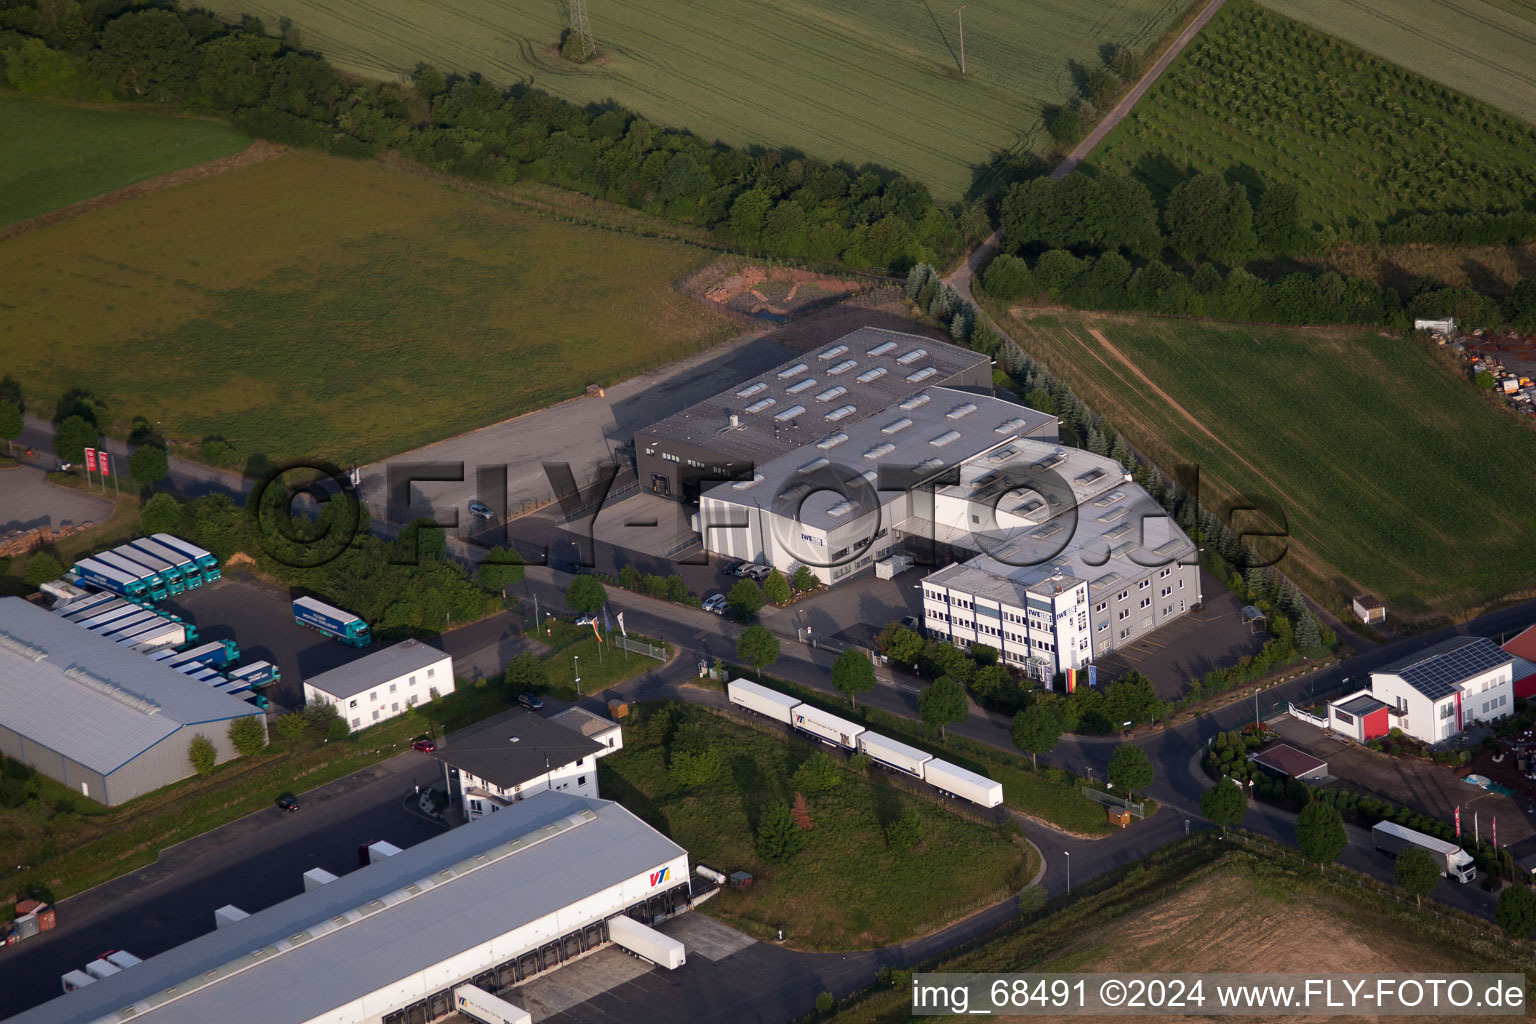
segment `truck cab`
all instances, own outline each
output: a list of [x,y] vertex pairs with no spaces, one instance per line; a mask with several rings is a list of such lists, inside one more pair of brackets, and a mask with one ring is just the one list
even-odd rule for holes
[[1474,857],[1468,852],[1462,849],[1447,865],[1447,875],[1465,885],[1475,880],[1477,873]]

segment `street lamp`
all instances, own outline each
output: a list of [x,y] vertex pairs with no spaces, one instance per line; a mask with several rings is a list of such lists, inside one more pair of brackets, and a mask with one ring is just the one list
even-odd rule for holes
[[545,612],[546,636],[551,636],[551,629],[550,620],[553,614],[549,612]]
[[577,695],[580,696],[580,686],[581,678],[579,674],[579,656],[573,654],[573,674],[575,687]]
[[1064,851],[1064,855],[1066,859],[1067,887],[1067,894],[1070,894],[1071,888],[1070,855],[1070,851]]

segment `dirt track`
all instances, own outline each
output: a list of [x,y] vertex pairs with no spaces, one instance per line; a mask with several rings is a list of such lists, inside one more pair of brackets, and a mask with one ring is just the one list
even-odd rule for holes
[[257,140],[239,153],[153,177],[63,208],[0,228],[0,242],[109,206],[196,180],[264,162],[287,152],[289,147],[263,140]]

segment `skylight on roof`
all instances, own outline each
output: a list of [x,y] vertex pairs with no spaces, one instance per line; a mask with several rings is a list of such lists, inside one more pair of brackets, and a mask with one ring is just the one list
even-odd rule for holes
[[1025,426],[1026,421],[1024,419],[1015,417],[1004,421],[995,428],[995,432],[1001,434],[1014,432]]
[[900,408],[907,411],[915,409],[931,401],[931,396],[925,392],[916,395],[900,403]]
[[849,439],[849,434],[839,431],[821,439],[817,443],[817,447],[823,450],[829,450],[834,447],[845,442]]
[[816,396],[818,401],[823,402],[827,402],[847,394],[847,388],[839,385],[830,388],[822,392]]
[[941,447],[949,444],[958,439],[962,436],[960,432],[956,430],[949,430],[929,440],[929,444],[935,447]]
[[798,468],[798,472],[803,473],[813,472],[830,464],[830,460],[824,457],[818,457],[808,462],[803,464]]
[[1106,508],[1124,499],[1126,493],[1122,491],[1116,491],[1094,500],[1092,503],[1095,507]]
[[753,477],[749,480],[736,481],[731,485],[734,490],[741,491],[749,488],[762,481],[764,477],[762,473],[754,473]]
[[778,372],[778,379],[787,379],[809,370],[807,363],[801,362]]
[[888,370],[884,367],[877,366],[859,375],[856,379],[861,383],[867,384],[887,374]]
[[852,414],[856,411],[856,407],[852,405],[845,405],[837,408],[826,414],[825,420],[835,422],[844,418]]
[[909,383],[917,383],[937,375],[938,371],[932,367],[925,367],[911,374],[906,378]]
[[844,344],[838,344],[826,350],[819,354],[818,358],[822,360],[830,360],[842,355],[849,351],[848,346]]
[[768,385],[764,382],[758,381],[740,390],[736,393],[738,397],[747,398],[759,393],[767,389]]
[[935,457],[931,457],[918,463],[914,468],[918,472],[925,472],[945,466],[945,460]]
[[850,500],[845,499],[838,502],[831,506],[826,512],[829,517],[839,518],[848,515],[856,507],[856,503]]
[[896,450],[896,445],[888,442],[883,442],[872,447],[865,451],[863,455],[864,459],[878,459]]
[[777,400],[772,397],[767,397],[756,402],[748,406],[745,411],[749,413],[755,413],[763,411],[775,404]]
[[816,378],[807,378],[787,388],[785,393],[792,394],[797,394],[816,386]]
[[972,403],[964,403],[954,407],[945,414],[947,418],[953,420],[957,420],[965,417],[975,412],[978,408],[976,404]]
[[877,356],[882,355],[895,349],[898,344],[894,341],[888,340],[877,345],[866,351],[869,356]]
[[921,359],[927,355],[926,349],[921,347],[909,351],[898,357],[896,361],[902,365],[908,365]]
[[897,433],[911,426],[913,422],[910,418],[902,417],[887,424],[881,428],[882,433],[889,435]]
[[800,405],[795,405],[785,409],[774,416],[777,421],[788,421],[799,415],[803,414],[806,410],[804,406]]
[[849,359],[841,362],[833,366],[826,371],[830,375],[837,375],[845,372],[855,367],[857,364],[856,360]]

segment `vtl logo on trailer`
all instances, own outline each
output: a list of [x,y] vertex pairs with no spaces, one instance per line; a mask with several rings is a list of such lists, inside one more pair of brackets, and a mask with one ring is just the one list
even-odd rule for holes
[[650,880],[650,885],[654,887],[669,879],[670,868],[666,867],[656,871],[651,872],[649,876]]

